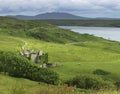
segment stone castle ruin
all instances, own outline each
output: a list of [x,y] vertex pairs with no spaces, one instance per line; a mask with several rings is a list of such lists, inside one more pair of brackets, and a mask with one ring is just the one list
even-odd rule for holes
[[22,47],[20,51],[19,50],[20,55],[35,63],[36,64],[40,64],[40,67],[45,68],[50,67],[54,67],[61,66],[61,64],[57,63],[59,62],[53,63],[48,63],[48,53],[46,53],[41,50],[39,50],[35,51],[30,49],[26,49],[25,47]]
[[47,64],[48,62],[48,53],[44,53],[43,51],[39,50],[36,51],[28,49],[24,49],[22,48],[20,52],[20,55],[25,57],[29,59],[31,61],[37,64]]

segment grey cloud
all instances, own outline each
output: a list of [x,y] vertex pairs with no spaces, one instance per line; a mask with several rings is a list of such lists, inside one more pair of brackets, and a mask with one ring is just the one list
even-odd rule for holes
[[112,13],[117,14],[118,11],[119,13],[120,5],[120,1],[118,0],[98,0],[100,1],[96,0],[0,0],[0,15],[7,14],[26,14],[30,15],[38,13],[50,12],[54,11],[67,12],[74,13],[80,15],[80,14],[83,15],[89,15],[87,16],[91,15],[95,16],[96,14],[97,13],[104,16],[103,14],[106,13],[108,13],[112,15],[114,14]]

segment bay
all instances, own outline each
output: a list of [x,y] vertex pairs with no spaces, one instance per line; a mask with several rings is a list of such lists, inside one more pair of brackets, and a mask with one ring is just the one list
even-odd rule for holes
[[106,39],[118,41],[120,41],[120,28],[110,27],[89,27],[75,26],[58,26],[61,28],[72,30],[72,31],[77,32],[83,34],[90,34],[95,36],[102,37]]

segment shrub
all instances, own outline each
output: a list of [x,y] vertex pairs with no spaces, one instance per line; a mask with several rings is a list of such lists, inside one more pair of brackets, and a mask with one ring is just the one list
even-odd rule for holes
[[24,77],[24,72],[25,74],[26,67],[31,65],[29,61],[27,59],[20,56],[14,53],[10,52],[1,52],[0,54],[0,58],[1,64],[3,68],[3,72],[8,72],[9,75],[17,77]]
[[57,84],[59,80],[59,75],[55,72],[49,69],[38,68],[38,67],[31,64],[28,59],[25,58],[14,53],[10,52],[0,52],[0,72],[5,72],[5,73],[7,72],[10,76],[19,77],[31,79],[31,80],[44,82],[50,84]]
[[116,85],[117,90],[120,90],[120,81],[116,81],[118,82],[115,82],[115,87]]
[[97,76],[91,75],[81,75],[77,76],[70,80],[66,82],[68,85],[76,86],[76,87],[84,89],[98,89],[105,88],[109,88],[113,86],[110,82],[106,81],[105,81],[101,78]]
[[34,67],[34,68],[31,69],[33,70],[29,70],[29,73],[31,73],[30,77],[28,73],[28,78],[29,76],[31,80],[39,81],[44,82],[50,84],[58,84],[59,80],[59,75],[55,72],[51,70],[47,69]]
[[93,74],[102,75],[109,75],[111,73],[106,71],[105,71],[101,69],[95,69],[97,70],[93,71]]

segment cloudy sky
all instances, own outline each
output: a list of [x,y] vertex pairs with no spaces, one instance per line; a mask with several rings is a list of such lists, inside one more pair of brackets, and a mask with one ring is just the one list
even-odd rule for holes
[[81,16],[92,17],[109,17],[120,18],[120,0],[0,0],[0,15],[22,15],[20,14],[27,15],[34,15],[47,12],[66,12]]

